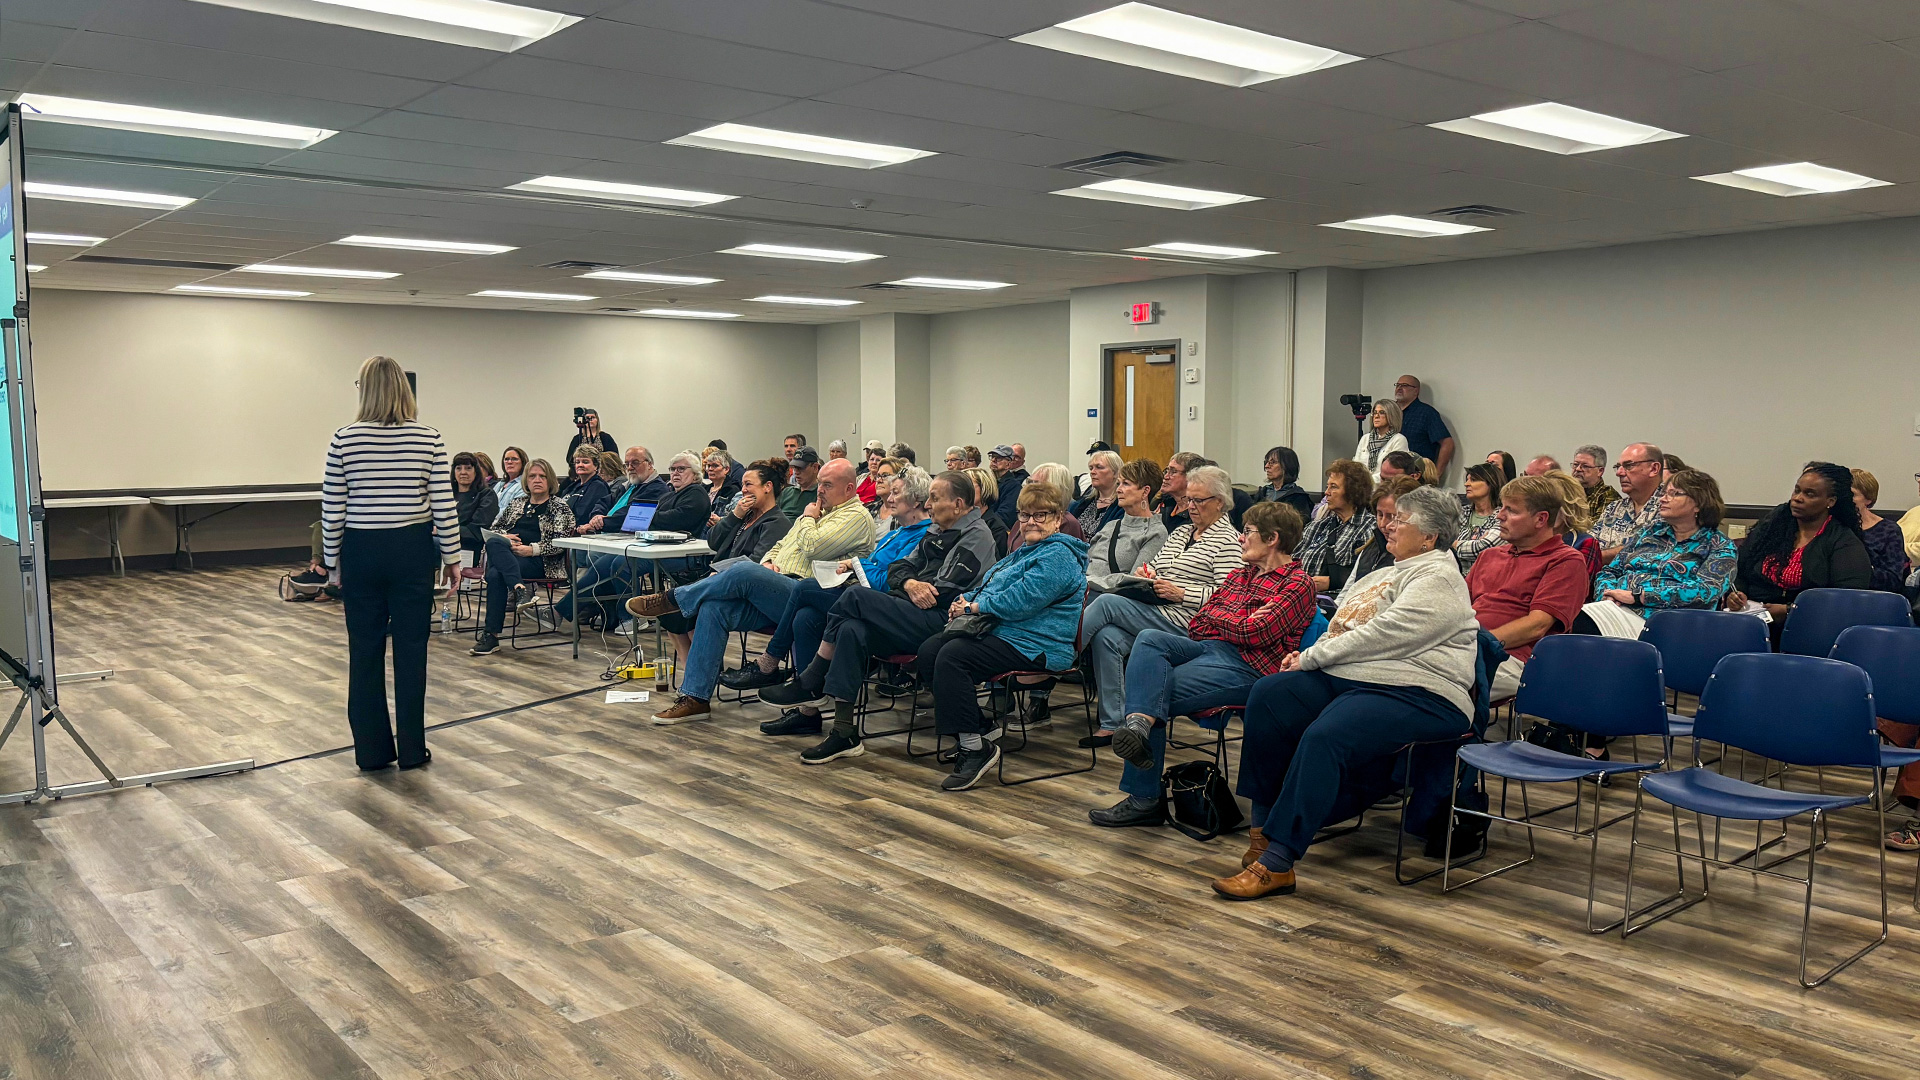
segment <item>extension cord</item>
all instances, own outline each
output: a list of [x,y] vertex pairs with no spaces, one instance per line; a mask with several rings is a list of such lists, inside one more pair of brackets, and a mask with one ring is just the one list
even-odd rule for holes
[[650,666],[644,667],[636,665],[627,665],[613,672],[613,678],[624,680],[653,679],[654,674]]

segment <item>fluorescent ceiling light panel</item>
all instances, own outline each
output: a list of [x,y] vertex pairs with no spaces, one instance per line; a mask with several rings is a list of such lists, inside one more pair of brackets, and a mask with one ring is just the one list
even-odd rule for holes
[[753,243],[723,250],[719,253],[794,260],[836,263],[853,263],[873,260],[884,257],[878,254],[828,249],[820,249],[787,245]]
[[588,295],[500,289],[490,289],[476,292],[469,295],[481,297],[550,301],[582,302],[598,299],[598,297]]
[[177,209],[197,201],[191,198],[160,194],[29,181],[23,186],[27,196],[54,201],[62,201],[150,209]]
[[862,301],[846,299],[779,295],[763,295],[751,298],[752,302],[806,306],[837,307],[853,306],[863,303]]
[[1817,193],[1830,193],[1890,185],[1888,182],[1807,162],[1761,167],[1693,177],[1697,180],[1779,196],[1796,196]]
[[78,125],[296,149],[307,148],[336,134],[336,130],[117,103],[30,93],[19,96],[18,103],[35,119]]
[[731,200],[738,197],[724,194],[554,176],[544,176],[510,186],[507,190],[566,195],[596,197],[619,201],[678,207],[698,207]]
[[581,278],[629,282],[674,285],[706,285],[720,282],[724,279],[698,276],[619,270],[602,270],[576,275]]
[[91,247],[103,242],[108,238],[85,235],[29,232],[26,237],[28,243],[55,246]]
[[515,246],[476,243],[359,235],[352,235],[333,242],[342,245],[402,250],[481,255],[499,254],[516,250]]
[[1397,236],[1424,238],[1459,235],[1493,230],[1484,227],[1424,219],[1403,215],[1383,215],[1323,224],[1327,227]]
[[984,291],[1010,287],[1014,283],[984,280],[956,279],[937,277],[915,276],[889,282],[885,284],[911,287],[971,291]]
[[934,155],[935,152],[882,144],[875,144],[731,123],[723,123],[666,141],[668,145],[686,146],[856,168],[869,169],[898,164]]
[[1127,3],[1011,39],[1021,43],[1235,87],[1243,87],[1351,63],[1362,57],[1139,3]]
[[263,263],[247,265],[236,268],[238,272],[281,275],[352,279],[382,280],[401,276],[394,272]]
[[1565,155],[1682,138],[1683,134],[1551,102],[1547,102],[1431,124],[1435,128]]
[[172,287],[171,292],[243,297],[292,298],[311,296],[311,292],[283,289],[238,287],[200,284],[183,284]]
[[728,319],[741,317],[738,313],[667,308],[642,309],[637,314],[644,316],[701,319]]
[[1254,249],[1183,242],[1169,242],[1127,249],[1131,252],[1222,259],[1240,259],[1277,254],[1277,252]]
[[1114,179],[1069,189],[1057,190],[1052,194],[1183,210],[1195,210],[1260,200],[1261,197],[1226,192],[1151,183],[1127,179]]
[[503,52],[512,52],[580,21],[581,17],[489,0],[199,0],[205,3],[335,25]]

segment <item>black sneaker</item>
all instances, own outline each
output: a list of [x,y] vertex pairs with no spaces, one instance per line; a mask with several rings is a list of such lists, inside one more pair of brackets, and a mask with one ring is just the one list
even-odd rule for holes
[[470,651],[470,655],[479,656],[490,655],[500,650],[500,640],[495,635],[488,633],[482,633]]
[[981,749],[976,751],[960,750],[955,759],[952,773],[941,781],[941,789],[949,791],[958,791],[970,789],[999,761],[1001,751],[995,742],[986,742]]
[[773,672],[765,672],[757,663],[749,661],[743,668],[724,673],[718,678],[722,686],[739,691],[759,690],[763,688],[778,686],[795,678],[795,674],[791,669],[781,668]]
[[298,585],[320,586],[325,584],[328,579],[328,574],[308,570],[291,576],[292,583]]
[[1130,795],[1111,807],[1089,810],[1089,818],[1092,824],[1103,827],[1118,828],[1162,825],[1165,820],[1165,801],[1160,799],[1146,800],[1144,806]]
[[858,756],[864,753],[864,745],[857,735],[848,736],[830,732],[821,743],[802,752],[800,756],[803,763],[812,765],[823,764],[840,758]]
[[763,703],[779,706],[795,706],[819,700],[821,694],[819,690],[807,687],[798,679],[792,679],[777,685],[769,686],[759,691],[759,698]]
[[772,736],[801,735],[819,735],[823,730],[824,717],[819,714],[807,715],[797,708],[785,710],[778,719],[761,723],[758,728],[762,734]]
[[1028,726],[1036,726],[1050,722],[1051,716],[1049,699],[1041,698],[1030,699],[1030,706],[1027,721]]

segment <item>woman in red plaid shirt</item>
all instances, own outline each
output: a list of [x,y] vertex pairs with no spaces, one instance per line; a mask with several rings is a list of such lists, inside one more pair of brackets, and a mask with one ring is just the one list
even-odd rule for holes
[[1111,827],[1160,824],[1164,817],[1161,783],[1166,720],[1228,692],[1247,688],[1262,676],[1279,671],[1282,658],[1295,649],[1316,614],[1314,581],[1292,557],[1305,529],[1297,510],[1278,502],[1264,502],[1247,509],[1240,539],[1242,563],[1194,614],[1184,636],[1174,631],[1144,630],[1137,636],[1127,663],[1125,682],[1125,715],[1114,735],[1113,750],[1126,762],[1120,787],[1128,796],[1113,807],[1089,812],[1093,824]]

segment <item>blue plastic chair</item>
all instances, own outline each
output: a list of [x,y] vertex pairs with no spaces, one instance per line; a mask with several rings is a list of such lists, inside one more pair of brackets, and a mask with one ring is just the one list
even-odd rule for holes
[[[1674,696],[1673,706],[1677,707],[1679,693],[1697,697],[1704,691],[1715,666],[1723,656],[1739,653],[1767,653],[1771,651],[1766,622],[1752,615],[1725,611],[1698,609],[1664,609],[1652,613],[1640,638],[1654,645],[1660,652],[1665,686]],[[1668,733],[1673,740],[1693,737],[1693,720],[1673,712],[1669,709]]]
[[[1871,679],[1877,717],[1881,720],[1920,726],[1920,627],[1855,626],[1842,631],[1834,646],[1831,658],[1863,668]],[[1920,750],[1884,744],[1879,746],[1881,770],[1877,776],[1876,797],[1884,803],[1885,775],[1920,761]],[[1920,868],[1916,869],[1914,902],[1920,910]]]
[[1799,594],[1790,612],[1782,634],[1780,652],[1785,653],[1827,658],[1840,634],[1850,626],[1871,625],[1908,627],[1912,625],[1910,604],[1903,595],[1890,592],[1853,589],[1809,589]]
[[[1674,845],[1667,849],[1639,839],[1636,817],[1628,862],[1623,938],[1708,898],[1709,879],[1698,896],[1686,898],[1684,874],[1677,892],[1637,912],[1631,906],[1637,852],[1643,847],[1701,864],[1704,878],[1709,865],[1794,881],[1805,889],[1798,979],[1802,987],[1815,988],[1886,941],[1888,935],[1885,850],[1879,845],[1881,928],[1878,938],[1814,979],[1807,978],[1807,958],[1819,835],[1823,818],[1837,810],[1868,804],[1871,796],[1807,793],[1764,787],[1697,766],[1640,777],[1638,805],[1650,796],[1673,806]],[[1832,659],[1805,656],[1740,654],[1726,657],[1716,666],[1696,716],[1696,740],[1712,740],[1791,765],[1879,769],[1872,684],[1864,669]],[[1808,847],[1773,863],[1744,865],[1707,855],[1705,829],[1701,829],[1699,854],[1684,850],[1680,837],[1679,809],[1719,819],[1783,823],[1802,815],[1811,815]],[[1769,867],[1804,856],[1805,878],[1774,871]],[[1667,908],[1635,925],[1631,917],[1663,906]],[[1883,809],[1879,813],[1881,834],[1885,831]]]
[[[1515,713],[1558,723],[1579,731],[1614,737],[1649,735],[1667,736],[1667,712],[1660,652],[1648,642],[1584,635],[1555,635],[1539,641],[1525,667],[1515,701]],[[1442,878],[1442,891],[1451,891],[1532,863],[1536,856],[1533,830],[1542,829],[1589,841],[1587,930],[1597,935],[1622,924],[1620,919],[1602,926],[1594,925],[1595,883],[1599,837],[1604,829],[1634,815],[1630,811],[1605,820],[1601,816],[1602,777],[1658,769],[1664,761],[1651,763],[1599,761],[1584,754],[1565,754],[1519,740],[1464,745],[1456,755],[1456,780],[1462,763],[1480,770],[1483,775],[1519,782],[1523,815],[1518,818],[1459,806],[1456,781],[1453,812],[1523,826],[1527,831],[1528,856],[1455,884],[1450,881],[1451,851]],[[1534,815],[1527,804],[1527,783],[1561,783],[1593,779],[1592,818],[1587,827],[1581,827],[1583,799],[1578,793],[1570,803]],[[1536,818],[1570,808],[1575,812],[1571,829],[1537,823]]]

